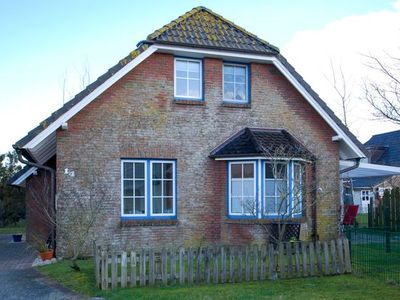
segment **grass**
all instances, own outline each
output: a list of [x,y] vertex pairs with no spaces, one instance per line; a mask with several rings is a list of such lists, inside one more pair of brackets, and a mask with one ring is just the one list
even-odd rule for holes
[[26,225],[24,220],[22,220],[17,223],[16,224],[4,227],[0,227],[0,234],[25,234],[25,227]]
[[400,286],[388,284],[371,278],[349,275],[270,281],[265,281],[234,284],[202,285],[189,287],[183,286],[132,288],[120,289],[110,292],[103,292],[94,287],[94,269],[92,260],[78,261],[82,272],[75,272],[69,267],[70,262],[64,260],[60,263],[39,267],[39,271],[75,291],[90,296],[99,296],[108,299],[123,299],[127,298],[148,299],[250,299],[371,299],[398,299],[400,294]]
[[357,214],[356,219],[357,222],[359,227],[367,227],[368,225],[368,214]]

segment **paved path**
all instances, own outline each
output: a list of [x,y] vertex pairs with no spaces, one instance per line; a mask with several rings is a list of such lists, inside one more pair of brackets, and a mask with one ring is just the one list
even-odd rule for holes
[[32,250],[28,248],[26,243],[11,243],[12,236],[8,234],[0,234],[0,299],[80,299],[80,297],[56,283],[51,281],[43,276],[35,269],[30,266],[36,256]]

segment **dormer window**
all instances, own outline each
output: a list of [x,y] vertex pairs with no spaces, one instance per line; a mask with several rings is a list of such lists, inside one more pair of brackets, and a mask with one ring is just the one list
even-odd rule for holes
[[177,99],[202,100],[202,61],[197,59],[175,58],[174,89],[174,97]]
[[248,103],[249,98],[248,87],[248,69],[247,65],[243,65],[227,63],[224,63],[223,68],[223,100],[227,102],[242,103]]

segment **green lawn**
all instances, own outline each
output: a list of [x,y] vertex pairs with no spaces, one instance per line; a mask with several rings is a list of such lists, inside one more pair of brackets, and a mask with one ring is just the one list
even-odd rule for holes
[[357,222],[359,227],[368,227],[368,214],[357,214],[356,219]]
[[118,289],[112,292],[102,292],[94,287],[94,270],[92,260],[79,261],[82,272],[76,272],[71,269],[67,260],[60,263],[41,267],[38,269],[44,274],[56,280],[75,291],[90,296],[100,296],[110,299],[123,299],[127,298],[150,299],[244,299],[364,299],[400,299],[400,287],[396,285],[390,285],[382,281],[350,275],[335,276],[314,278],[267,281],[233,284],[205,285],[187,287],[189,286],[156,287],[136,288]]
[[1,227],[0,228],[0,234],[19,234],[17,233],[24,234],[25,232],[25,225],[26,225],[24,220],[22,220],[16,224],[11,226]]

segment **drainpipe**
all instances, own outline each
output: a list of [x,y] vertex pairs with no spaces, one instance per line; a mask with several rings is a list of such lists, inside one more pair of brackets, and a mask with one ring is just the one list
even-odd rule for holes
[[[18,156],[18,160],[22,163],[40,169],[42,169],[49,172],[51,177],[50,190],[50,198],[52,202],[52,217],[55,218],[56,209],[55,196],[55,171],[53,168],[43,165],[37,163],[31,162],[23,158],[22,153],[22,149],[14,146],[14,148],[16,151]],[[55,221],[53,225],[52,223],[52,247],[55,252],[55,231],[56,233],[55,225]]]
[[359,167],[361,159],[362,158],[355,158],[354,161],[355,159],[355,163],[354,165],[339,171],[340,175],[341,174],[348,172]]

